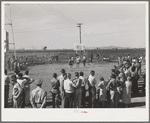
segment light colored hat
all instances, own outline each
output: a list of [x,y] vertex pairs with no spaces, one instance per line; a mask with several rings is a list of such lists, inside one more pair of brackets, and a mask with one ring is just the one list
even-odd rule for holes
[[36,85],[42,85],[43,81],[40,77],[37,81],[36,79],[36,83],[35,81]]

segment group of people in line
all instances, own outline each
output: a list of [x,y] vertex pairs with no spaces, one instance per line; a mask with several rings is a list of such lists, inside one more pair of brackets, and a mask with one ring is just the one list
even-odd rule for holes
[[[136,96],[139,94],[138,85],[138,80],[140,76],[141,72],[140,69],[141,69],[139,60],[137,59],[130,61],[131,55],[127,55],[130,56],[120,64],[117,67],[116,64],[112,70],[111,68],[111,73],[110,78],[106,79],[102,78],[104,77],[99,77],[99,80],[96,80],[95,75],[96,74],[94,70],[90,70],[90,74],[88,77],[84,77],[84,73],[82,71],[80,72],[75,72],[75,78],[72,79],[72,77],[71,73],[66,73],[65,69],[60,70],[61,74],[62,75],[58,76],[57,73],[53,73],[53,78],[51,81],[52,90],[50,91],[52,95],[52,102],[53,108],[86,108],[84,107],[92,108],[96,107],[97,103],[98,103],[100,107],[106,107],[106,104],[108,104],[110,108],[117,108],[120,100],[128,107],[131,102],[131,95]],[[40,78],[36,80],[35,81],[37,88],[36,88],[30,92],[30,84],[34,82],[34,81],[35,80],[28,76],[29,72],[30,71],[25,71],[24,75],[18,70],[17,69],[11,77],[12,84],[13,86],[12,99],[13,107],[16,108],[26,108],[24,107],[30,105],[34,108],[46,108],[47,102],[47,93],[42,87],[43,80]],[[7,75],[7,70],[5,70],[5,91],[4,95],[5,99],[5,107],[8,107],[9,85],[10,81],[8,76]]]

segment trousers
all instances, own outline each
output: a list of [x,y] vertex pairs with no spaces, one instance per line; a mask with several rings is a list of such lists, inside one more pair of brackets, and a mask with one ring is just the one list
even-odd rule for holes
[[4,100],[5,98],[4,103],[4,108],[8,108],[8,104],[9,92],[9,85],[5,85],[5,89],[3,90],[5,90],[4,95]]
[[73,93],[65,93],[65,108],[73,108]]
[[61,92],[61,108],[65,108],[65,92]]
[[92,87],[90,87],[89,92],[89,108],[94,108],[95,106],[96,92],[96,87],[94,86]]
[[52,100],[53,108],[56,108],[54,107],[59,108],[59,94],[52,93]]
[[118,99],[118,94],[117,90],[110,90],[110,108],[117,108],[118,107],[119,97]]
[[81,108],[81,104],[82,92],[81,88],[77,89],[75,89],[74,96],[74,108]]
[[81,104],[83,107],[84,109],[85,105],[85,86],[80,87],[82,88],[82,95]]

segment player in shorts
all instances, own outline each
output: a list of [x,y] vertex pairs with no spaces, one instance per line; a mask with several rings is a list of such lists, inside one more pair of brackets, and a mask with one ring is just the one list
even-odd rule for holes
[[73,68],[74,60],[73,56],[72,58],[71,56],[68,62],[69,63],[69,67],[70,69]]
[[83,64],[84,68],[86,64],[86,57],[87,56],[83,55]]
[[54,69],[53,68],[52,62],[53,64],[52,56],[50,59],[49,57],[50,69]]
[[80,58],[78,54],[76,57],[76,68],[79,68],[80,62]]

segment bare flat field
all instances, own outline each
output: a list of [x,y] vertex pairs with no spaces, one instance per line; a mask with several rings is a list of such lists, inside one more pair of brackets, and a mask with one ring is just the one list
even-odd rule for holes
[[[71,73],[72,75],[72,79],[75,77],[74,73],[77,72],[83,71],[84,73],[84,77],[88,77],[88,74],[89,76],[91,70],[94,70],[96,73],[95,78],[96,76],[97,84],[100,82],[99,79],[100,76],[103,76],[106,81],[109,77],[112,69],[114,65],[118,65],[117,64],[116,62],[109,62],[107,63],[99,64],[93,63],[95,64],[87,64],[86,68],[85,66],[84,68],[82,64],[80,64],[80,69],[75,68],[71,69],[70,70],[68,64],[49,64],[33,66],[28,67],[29,72],[30,70],[29,76],[36,80],[37,78],[41,78],[43,79],[43,83],[42,87],[46,92],[47,90],[48,95],[48,99],[52,98],[51,97],[51,92],[50,94],[51,86],[51,81],[53,73],[58,73],[56,74],[60,75],[60,71],[63,67],[65,69],[67,73]],[[145,97],[135,97],[137,98],[132,98],[132,102],[136,104],[137,106],[134,107],[140,106],[141,107],[146,107],[142,105],[145,105]],[[37,87],[36,86],[35,83],[32,83],[31,86],[31,90],[32,90]],[[12,90],[12,86],[10,86],[10,98],[11,96]],[[13,74],[11,73],[13,72],[8,72],[9,75]],[[21,72],[24,73],[24,71]]]
[[[115,60],[119,57],[118,56],[126,55],[130,54],[133,57],[135,57],[139,55],[145,56],[145,48],[140,48],[142,49],[102,49],[96,50],[98,49],[92,49],[94,50],[90,49],[86,50],[86,53],[85,53],[88,59],[92,58],[91,57],[91,54],[93,54],[93,61],[97,61],[97,52],[100,56],[100,60],[101,59],[104,57],[111,58],[109,59]],[[76,53],[75,51],[70,49],[71,50],[63,50],[57,49],[59,50],[45,50],[47,51],[39,50],[17,50],[16,49],[17,57],[24,56],[35,56],[35,55],[39,57],[47,56],[47,57],[51,56],[55,56],[57,55],[59,56],[59,60],[58,60],[59,62],[68,60],[71,56],[74,56],[74,58]],[[14,55],[13,51],[9,51],[9,53],[7,55],[7,59],[11,57],[13,56],[11,55]],[[84,53],[83,52],[83,51],[77,53],[82,57]]]

